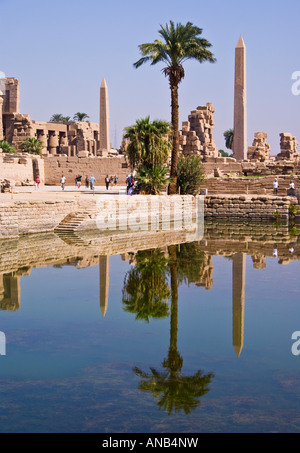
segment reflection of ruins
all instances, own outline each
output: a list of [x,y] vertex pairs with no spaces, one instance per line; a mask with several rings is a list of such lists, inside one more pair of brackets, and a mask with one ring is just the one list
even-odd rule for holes
[[[280,264],[287,264],[293,260],[300,260],[299,234],[297,227],[290,231],[287,225],[276,226],[271,224],[217,222],[207,221],[204,227],[204,236],[195,240],[192,235],[183,231],[161,232],[141,231],[111,232],[101,233],[94,231],[78,232],[72,236],[66,237],[52,233],[24,236],[16,240],[0,240],[0,310],[15,310],[20,308],[20,276],[29,275],[32,268],[53,265],[71,265],[80,268],[98,265],[100,282],[99,289],[101,314],[105,316],[109,307],[109,255],[122,255],[122,259],[135,266],[137,251],[159,248],[167,259],[170,245],[177,245],[178,283],[184,282],[208,289],[213,287],[213,274],[214,270],[212,258],[216,256],[233,257],[232,275],[233,347],[238,357],[243,349],[244,337],[245,281],[246,275],[245,264],[247,255],[251,256],[254,269],[265,269],[267,265],[266,258],[273,258]],[[274,248],[277,248],[277,257],[273,256]]]

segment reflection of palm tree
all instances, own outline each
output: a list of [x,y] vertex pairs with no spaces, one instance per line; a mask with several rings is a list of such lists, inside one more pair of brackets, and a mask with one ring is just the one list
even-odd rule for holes
[[160,372],[151,367],[151,373],[145,373],[136,366],[134,369],[135,374],[142,379],[139,385],[140,390],[146,392],[151,392],[154,397],[158,398],[158,407],[168,412],[169,416],[173,411],[178,412],[182,410],[187,414],[194,409],[200,404],[199,398],[209,392],[208,386],[214,376],[212,373],[205,375],[199,370],[194,376],[186,376],[181,373],[183,364],[183,360],[177,349],[178,315],[178,294],[177,271],[177,246],[169,246],[169,257],[170,255],[169,265],[171,281],[171,310],[170,333],[170,345],[167,358],[163,361],[162,365],[165,370]]
[[122,301],[124,305],[124,310],[131,313],[136,313],[136,319],[141,319],[149,322],[150,317],[157,318],[162,318],[169,315],[169,307],[167,301],[170,295],[166,274],[166,260],[163,254],[160,250],[151,250],[136,253],[136,266],[127,273],[125,277]]

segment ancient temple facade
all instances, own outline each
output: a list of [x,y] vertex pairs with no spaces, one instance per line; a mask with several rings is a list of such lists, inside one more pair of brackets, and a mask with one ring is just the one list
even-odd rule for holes
[[20,151],[20,145],[23,140],[32,137],[34,137],[41,140],[44,146],[42,152],[43,156],[64,154],[68,156],[80,156],[84,157],[101,155],[99,142],[100,138],[99,124],[90,122],[76,122],[72,121],[66,122],[41,122],[32,120],[29,115],[20,113],[19,105],[20,101],[20,95],[19,80],[7,76],[4,91],[0,97],[0,140],[5,140],[11,144],[18,151]]

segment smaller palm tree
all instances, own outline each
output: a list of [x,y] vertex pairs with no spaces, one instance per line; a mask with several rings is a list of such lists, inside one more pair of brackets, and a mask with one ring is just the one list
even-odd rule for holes
[[34,137],[31,137],[21,142],[20,147],[24,153],[25,152],[26,152],[30,154],[34,154],[41,155],[42,150],[44,145],[43,145],[42,141]]
[[227,149],[233,150],[234,131],[233,129],[232,129],[228,129],[230,130],[225,131],[223,135],[224,135],[225,141],[225,145]]
[[0,148],[4,153],[8,153],[12,154],[16,152],[16,150],[11,144],[4,140],[0,141]]
[[58,113],[55,114],[54,113],[50,119],[50,122],[63,122],[63,118],[64,118],[62,114]]
[[86,113],[80,112],[78,112],[74,114],[73,120],[77,122],[86,121],[89,117]]

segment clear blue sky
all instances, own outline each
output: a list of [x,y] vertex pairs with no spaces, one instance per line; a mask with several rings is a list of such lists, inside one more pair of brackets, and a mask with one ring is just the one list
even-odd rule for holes
[[215,64],[192,61],[185,64],[186,76],[180,86],[179,94],[180,112],[180,125],[197,106],[212,102],[216,110],[214,136],[218,147],[225,149],[223,132],[233,125],[234,50],[241,33],[247,46],[248,112],[248,145],[252,144],[255,131],[267,131],[272,154],[279,153],[279,133],[290,132],[300,140],[300,97],[292,94],[292,73],[300,71],[299,40],[300,0],[273,1],[209,0],[154,0],[147,2],[132,0],[80,0],[0,0],[1,33],[0,70],[9,76],[20,79],[21,95],[20,112],[29,114],[33,120],[48,121],[53,113],[60,113],[71,116],[77,111],[86,112],[95,123],[99,121],[99,95],[101,79],[105,77],[109,92],[111,141],[114,147],[119,146],[124,127],[133,124],[136,119],[150,115],[151,119],[170,120],[170,92],[168,82],[161,72],[163,65],[145,65],[135,70],[132,64],[140,58],[138,45],[145,42],[152,42],[158,37],[157,32],[161,24],[165,25],[170,20],[183,23],[190,21],[204,30],[202,36],[212,43],[211,49],[217,60]]

